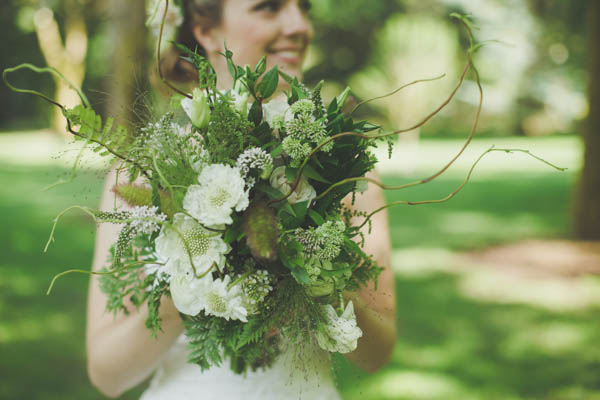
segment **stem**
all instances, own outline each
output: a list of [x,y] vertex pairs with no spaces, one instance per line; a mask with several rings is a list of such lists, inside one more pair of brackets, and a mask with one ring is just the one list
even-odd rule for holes
[[500,149],[492,147],[482,153],[477,159],[470,169],[464,181],[458,188],[448,195],[440,199],[420,201],[411,201],[401,200],[389,203],[377,209],[366,216],[364,222],[356,229],[361,229],[373,216],[379,212],[396,205],[412,205],[410,206],[437,203],[442,203],[448,201],[464,188],[464,187],[469,181],[475,168],[482,159],[488,154],[492,152],[502,152],[511,153],[520,152],[528,155],[550,166],[551,167],[560,171],[564,171],[568,169],[566,168],[559,167],[548,161],[547,161],[540,157],[533,154],[528,150],[520,149]]
[[404,89],[415,84],[424,82],[428,82],[441,79],[447,75],[443,74],[437,77],[425,79],[416,80],[404,85],[389,93],[385,95],[380,96],[365,100],[357,104],[353,110],[348,114],[350,115],[354,114],[357,110],[359,108],[363,105],[373,101],[385,98],[391,96]]
[[38,96],[51,103],[61,108],[64,107],[44,94],[34,90],[24,89],[20,89],[15,87],[9,83],[7,77],[8,73],[24,69],[28,69],[38,73],[48,73],[55,76],[67,84],[70,88],[76,92],[86,107],[91,108],[90,102],[82,91],[68,80],[60,71],[52,67],[45,67],[41,68],[28,63],[24,63],[14,67],[4,69],[2,76],[3,80],[8,87],[12,90],[19,93],[32,94]]
[[119,272],[132,267],[135,266],[149,264],[161,264],[153,261],[147,262],[139,261],[126,265],[121,268],[114,270],[103,272],[91,271],[80,269],[73,269],[64,271],[54,276],[52,280],[46,293],[46,295],[49,295],[57,279],[65,275],[72,273],[81,273],[91,275],[111,275],[117,272]]
[[173,85],[163,76],[161,68],[161,44],[163,36],[164,26],[166,18],[168,11],[169,4],[169,0],[165,0],[166,4],[164,12],[161,21],[156,56],[157,70],[159,77],[164,84],[173,90],[177,93],[182,95],[188,98],[192,99],[192,96],[189,94],[184,92]]

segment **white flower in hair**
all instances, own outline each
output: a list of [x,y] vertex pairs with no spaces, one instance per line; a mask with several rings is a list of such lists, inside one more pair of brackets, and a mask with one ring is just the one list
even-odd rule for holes
[[225,255],[230,249],[220,236],[211,231],[205,229],[192,218],[182,213],[177,213],[174,217],[173,225],[164,225],[155,242],[157,255],[167,261],[163,271],[170,275],[202,275],[214,265],[221,270],[225,262]]
[[231,217],[233,210],[238,211],[242,211],[246,209],[249,203],[248,193],[245,189],[245,183],[238,168],[222,164],[212,164],[204,167],[201,172],[198,178],[199,185],[190,185],[183,201],[183,206],[187,212],[201,223],[210,227],[225,224],[231,224],[233,221]]
[[[175,39],[177,28],[184,22],[183,13],[180,7],[173,1],[169,1],[169,4],[165,21],[163,33],[163,40],[161,44],[161,50],[167,50],[168,41]],[[148,16],[146,24],[152,31],[156,38],[158,38],[160,32],[160,28],[165,11],[166,4],[166,0],[147,0],[146,4],[146,8]]]
[[352,301],[347,304],[342,316],[338,316],[336,311],[330,304],[323,306],[324,311],[327,319],[326,324],[317,331],[316,336],[317,342],[321,348],[330,352],[348,353],[354,351],[357,346],[357,340],[362,336],[362,332],[357,324]]

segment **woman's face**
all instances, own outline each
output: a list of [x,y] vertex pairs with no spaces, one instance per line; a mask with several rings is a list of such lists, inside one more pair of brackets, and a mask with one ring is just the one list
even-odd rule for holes
[[237,65],[249,65],[253,68],[263,55],[267,55],[267,68],[271,68],[277,64],[284,73],[301,78],[303,61],[305,57],[307,48],[313,36],[313,29],[307,14],[310,8],[310,0],[223,0],[223,10],[221,24],[215,27],[204,29],[198,26],[194,31],[197,40],[206,49],[209,60],[216,69],[221,89],[231,85],[231,78],[228,72],[225,58],[217,53],[224,52],[224,43],[232,51],[234,60]]

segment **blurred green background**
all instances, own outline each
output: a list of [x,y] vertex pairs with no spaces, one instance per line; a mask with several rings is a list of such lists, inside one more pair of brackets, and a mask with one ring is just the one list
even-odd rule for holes
[[[447,74],[443,80],[419,85],[363,108],[361,116],[391,128],[409,127],[440,104],[452,88],[463,65],[466,36],[448,16],[453,11],[470,14],[481,29],[475,32],[479,41],[491,41],[474,56],[484,84],[485,100],[478,136],[460,160],[435,181],[404,192],[387,192],[388,201],[440,199],[459,186],[476,157],[491,146],[526,149],[568,170],[560,173],[522,154],[492,154],[483,160],[469,183],[454,199],[442,204],[390,209],[393,247],[392,267],[397,279],[398,339],[391,363],[377,374],[366,375],[337,357],[334,363],[337,382],[345,399],[600,399],[600,243],[600,177],[600,156],[598,30],[600,7],[596,0],[567,1],[551,0],[314,0],[312,12],[317,34],[307,61],[306,83],[327,79],[326,92],[331,97],[349,83],[357,100],[380,95],[409,81]],[[47,253],[42,252],[56,214],[72,204],[97,206],[106,165],[93,157],[84,163],[76,181],[44,191],[46,187],[70,175],[70,166],[79,148],[66,137],[60,116],[44,102],[30,96],[13,93],[0,84],[0,210],[2,254],[0,258],[0,399],[96,399],[104,397],[87,381],[84,340],[87,275],[70,275],[58,281],[51,296],[44,295],[52,276],[68,268],[90,268],[95,226],[85,215],[66,214]],[[143,20],[128,42],[124,16],[144,9],[144,0],[4,0],[0,5],[2,69],[24,62],[55,65],[86,90],[95,108],[135,124],[137,99],[151,98],[147,69],[127,46],[148,54],[152,50],[151,35],[144,33]],[[398,184],[429,176],[447,163],[462,145],[473,120],[477,95],[471,75],[452,103],[424,127],[399,138],[390,161],[386,149],[380,149],[380,172],[385,183]],[[52,79],[23,72],[10,77],[15,86],[39,89],[67,105],[75,99]],[[138,399],[144,385],[125,393],[123,399]]]

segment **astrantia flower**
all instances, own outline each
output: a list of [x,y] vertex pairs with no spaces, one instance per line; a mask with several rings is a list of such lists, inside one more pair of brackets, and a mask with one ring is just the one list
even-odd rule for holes
[[327,320],[324,325],[316,333],[317,342],[321,348],[330,352],[348,353],[354,351],[357,346],[357,340],[362,336],[362,332],[357,324],[352,302],[350,300],[341,316],[338,316],[334,308],[328,304],[323,307]]
[[194,275],[191,259],[198,275],[205,273],[214,263],[220,270],[225,262],[225,255],[229,250],[228,246],[219,235],[205,229],[192,218],[182,213],[177,213],[174,217],[173,224],[164,226],[155,242],[157,255],[167,261],[164,271],[171,275]]
[[[307,179],[303,176],[302,176],[297,187],[291,195],[286,200],[291,204],[306,201],[312,201],[316,196],[316,190],[309,184]],[[287,195],[290,191],[291,187],[285,174],[285,166],[282,166],[275,169],[271,175],[270,180],[271,186],[280,191],[283,195]]]
[[243,211],[249,205],[248,193],[245,189],[245,183],[238,168],[233,167],[221,164],[212,164],[204,167],[198,178],[199,185],[191,185],[188,189],[183,202],[183,206],[187,212],[201,223],[207,226],[212,226],[232,223],[231,213],[234,211]]
[[224,318],[228,320],[235,319],[247,322],[247,309],[242,305],[243,300],[241,286],[238,284],[228,288],[230,281],[230,276],[226,275],[224,279],[208,280],[202,280],[201,285],[203,286],[201,290],[204,301],[204,311],[208,314]]

